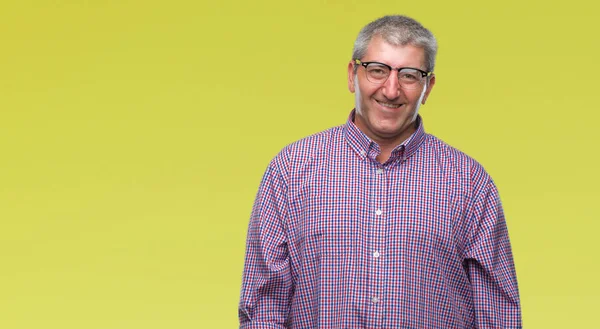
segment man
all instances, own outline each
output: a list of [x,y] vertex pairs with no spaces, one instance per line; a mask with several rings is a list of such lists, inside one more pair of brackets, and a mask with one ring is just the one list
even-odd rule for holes
[[521,328],[521,316],[516,277],[506,225],[497,190],[491,178],[476,161],[425,132],[418,110],[426,101],[435,83],[433,71],[437,46],[434,36],[418,22],[403,16],[386,16],[371,23],[362,29],[354,45],[353,57],[348,66],[348,87],[356,96],[356,104],[345,125],[333,128],[298,141],[284,148],[270,163],[262,180],[250,219],[239,313],[241,328],[429,328]]

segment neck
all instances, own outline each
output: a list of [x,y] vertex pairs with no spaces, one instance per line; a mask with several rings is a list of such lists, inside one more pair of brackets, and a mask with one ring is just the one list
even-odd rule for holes
[[404,131],[408,133],[408,134],[399,138],[393,139],[371,139],[378,144],[380,148],[380,154],[376,158],[379,163],[384,163],[390,158],[392,150],[403,143],[417,128]]
[[370,129],[368,125],[363,122],[363,118],[359,115],[355,115],[354,122],[356,126],[372,140],[377,143],[380,149],[380,153],[376,158],[381,164],[388,160],[394,148],[401,144],[413,134],[417,130],[418,124],[418,120],[416,119],[405,129],[397,135],[388,137],[379,135],[374,132]]

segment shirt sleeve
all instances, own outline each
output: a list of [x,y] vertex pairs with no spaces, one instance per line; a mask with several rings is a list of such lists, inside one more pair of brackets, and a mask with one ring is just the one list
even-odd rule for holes
[[247,329],[269,328],[276,329],[284,329],[288,318],[290,302],[293,288],[284,223],[287,215],[287,205],[286,186],[280,174],[271,163],[264,175],[252,210],[247,237],[245,262],[239,309],[240,328]]
[[522,328],[521,310],[515,268],[506,224],[503,211],[496,186],[490,181],[479,195],[475,203],[473,210],[471,237],[466,249],[464,262],[466,271],[471,281],[477,329],[505,328],[504,329]]

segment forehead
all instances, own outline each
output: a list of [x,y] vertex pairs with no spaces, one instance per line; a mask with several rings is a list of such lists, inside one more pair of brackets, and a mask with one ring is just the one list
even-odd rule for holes
[[375,61],[384,63],[394,67],[412,67],[424,69],[425,59],[424,48],[411,45],[393,45],[387,42],[381,36],[375,36],[369,43],[365,56],[361,60],[365,62],[370,61]]

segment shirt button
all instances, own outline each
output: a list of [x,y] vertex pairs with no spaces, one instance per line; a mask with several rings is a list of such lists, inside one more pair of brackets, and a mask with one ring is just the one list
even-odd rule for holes
[[359,152],[361,153],[360,154],[363,156],[367,155],[365,154],[367,153],[363,150]]
[[380,255],[381,254],[377,251],[376,250],[373,254],[374,259],[375,258],[378,258]]
[[379,302],[379,298],[375,297],[371,297],[373,298],[371,299],[373,303],[378,303]]
[[379,216],[380,215],[382,215],[382,211],[379,209],[377,209],[375,213],[375,214]]
[[383,169],[380,168],[376,170],[377,175],[378,174],[382,174],[383,173]]

